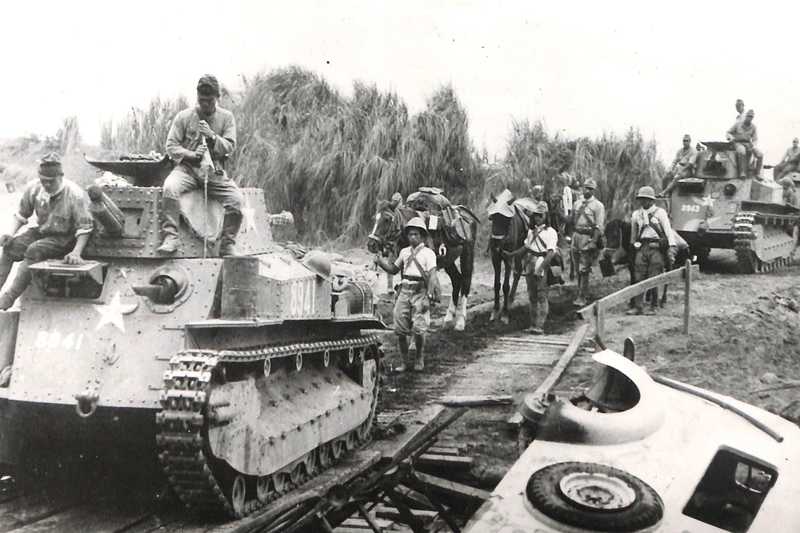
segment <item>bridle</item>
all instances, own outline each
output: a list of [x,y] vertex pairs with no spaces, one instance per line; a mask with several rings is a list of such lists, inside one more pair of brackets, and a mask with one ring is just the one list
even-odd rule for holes
[[[400,211],[396,209],[392,210],[386,209],[379,211],[376,215],[375,224],[372,231],[368,236],[368,239],[376,243],[383,254],[386,255],[395,249],[395,246],[401,235],[402,231],[402,223]],[[383,217],[384,213],[388,213],[390,217],[389,229],[385,236],[381,237],[376,233]]]

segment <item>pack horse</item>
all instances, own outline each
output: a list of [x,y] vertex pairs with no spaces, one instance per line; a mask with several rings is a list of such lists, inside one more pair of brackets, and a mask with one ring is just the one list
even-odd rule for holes
[[471,285],[474,263],[475,238],[480,220],[466,206],[452,205],[439,188],[421,187],[418,191],[409,195],[404,205],[398,192],[389,200],[379,200],[374,226],[368,237],[367,248],[372,253],[379,253],[386,257],[395,258],[401,249],[408,245],[403,234],[403,229],[407,221],[416,216],[422,217],[426,223],[429,235],[427,245],[437,254],[437,268],[444,268],[450,279],[452,287],[452,296],[445,318],[445,324],[454,322],[454,330],[464,331],[467,315],[467,302]]

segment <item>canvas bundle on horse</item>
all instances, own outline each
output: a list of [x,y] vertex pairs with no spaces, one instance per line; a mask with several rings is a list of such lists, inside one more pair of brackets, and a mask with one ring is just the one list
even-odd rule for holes
[[405,205],[391,201],[379,201],[375,220],[375,224],[368,238],[367,249],[373,253],[380,253],[388,257],[395,257],[401,248],[407,245],[402,229],[407,221],[416,216],[422,217],[425,221],[429,233],[427,245],[437,253],[437,268],[444,268],[450,278],[452,286],[452,298],[445,317],[445,324],[455,320],[455,329],[459,331],[465,329],[467,299],[470,290],[474,261],[474,247],[479,219],[465,206],[451,204],[439,188],[423,187],[407,198]]

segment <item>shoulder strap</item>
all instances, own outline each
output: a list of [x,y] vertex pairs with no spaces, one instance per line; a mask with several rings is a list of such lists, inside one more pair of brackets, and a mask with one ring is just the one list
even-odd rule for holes
[[593,216],[589,216],[586,212],[588,205],[589,201],[584,199],[583,203],[582,203],[580,208],[576,215],[575,222],[576,224],[582,216],[586,215],[592,225],[596,225],[596,221],[595,221]]
[[425,286],[427,287],[428,283],[428,278],[427,273],[422,267],[416,257],[416,249],[411,249],[410,259],[412,260],[419,271],[423,280]]

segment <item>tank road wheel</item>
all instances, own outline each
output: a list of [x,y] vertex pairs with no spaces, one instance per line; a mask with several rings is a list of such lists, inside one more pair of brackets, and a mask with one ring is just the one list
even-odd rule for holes
[[263,368],[263,372],[265,377],[269,377],[269,376],[271,372],[271,359],[267,357],[264,361]]
[[302,484],[306,477],[304,472],[305,468],[303,461],[299,461],[293,468],[289,476],[291,482],[294,486],[298,486]]
[[262,476],[257,479],[256,484],[256,495],[259,502],[266,504],[270,499],[273,492],[271,489],[271,478],[268,476]]
[[288,489],[289,482],[289,478],[288,474],[280,472],[282,473],[276,473],[271,476],[272,485],[276,494],[281,495],[285,493]]
[[230,490],[230,497],[231,505],[235,514],[242,517],[245,513],[246,507],[246,485],[244,477],[241,475],[236,475],[233,480]]
[[303,465],[305,470],[305,474],[308,478],[312,477],[316,475],[318,471],[318,460],[317,451],[313,450],[305,457],[303,461]]
[[326,469],[333,464],[332,451],[332,447],[331,443],[326,443],[319,447],[319,463],[322,469]]
[[303,355],[301,351],[298,351],[295,357],[295,368],[297,372],[301,371],[303,367]]
[[345,453],[345,444],[343,439],[339,439],[332,442],[331,445],[331,450],[332,456],[334,461],[338,461]]
[[349,432],[344,439],[346,451],[352,451],[357,448],[358,442],[357,435],[355,430]]
[[329,349],[325,349],[324,351],[322,360],[324,368],[328,368],[330,364],[330,351]]

